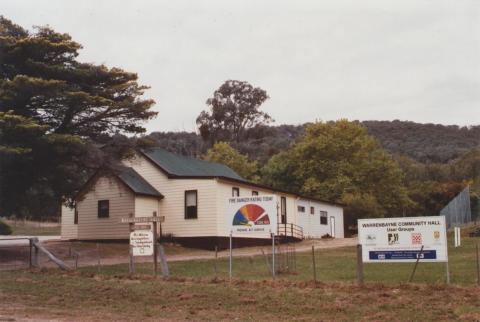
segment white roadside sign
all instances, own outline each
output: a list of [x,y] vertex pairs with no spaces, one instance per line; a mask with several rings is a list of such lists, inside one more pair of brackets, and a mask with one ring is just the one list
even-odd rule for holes
[[[448,261],[446,230],[445,220],[445,216],[431,216],[427,217],[412,217],[390,218],[362,219],[358,219],[358,236],[359,242],[362,246],[362,252],[363,262],[415,262],[418,257],[424,262],[444,262]],[[423,245],[423,249],[420,254],[420,251]]]
[[265,237],[270,236],[270,233],[276,233],[277,229],[277,197],[274,195],[259,195],[257,196],[227,198],[227,225],[228,233],[246,235],[257,235],[260,237]]
[[146,230],[137,230],[130,233],[130,244],[132,248],[133,256],[153,256],[153,232]]

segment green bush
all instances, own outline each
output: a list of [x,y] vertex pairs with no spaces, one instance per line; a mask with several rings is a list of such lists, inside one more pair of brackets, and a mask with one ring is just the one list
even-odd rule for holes
[[12,230],[10,226],[6,223],[1,220],[0,221],[0,235],[10,235],[12,234]]

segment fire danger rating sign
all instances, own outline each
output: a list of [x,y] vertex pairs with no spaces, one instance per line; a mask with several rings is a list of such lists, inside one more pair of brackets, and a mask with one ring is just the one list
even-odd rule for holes
[[153,251],[154,247],[153,240],[154,240],[152,231],[143,230],[137,230],[130,233],[130,244],[132,248],[133,256],[149,256],[153,255]]

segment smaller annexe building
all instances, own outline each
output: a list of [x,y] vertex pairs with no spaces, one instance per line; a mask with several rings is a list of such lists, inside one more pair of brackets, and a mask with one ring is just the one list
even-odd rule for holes
[[319,238],[327,234],[339,238],[344,238],[343,217],[343,208],[339,205],[303,196],[290,192],[276,190],[266,186],[249,182],[225,165],[174,154],[160,148],[137,152],[133,158],[123,161],[123,168],[118,174],[109,176],[97,174],[91,178],[77,196],[74,209],[62,207],[61,238],[82,240],[129,239],[129,226],[121,223],[121,218],[131,214],[136,217],[157,215],[166,217],[160,228],[163,235],[170,235],[179,241],[194,246],[213,245],[228,237],[226,200],[230,197],[269,194],[277,195],[279,201],[277,217],[279,225],[278,234],[289,235],[295,227],[295,238]]

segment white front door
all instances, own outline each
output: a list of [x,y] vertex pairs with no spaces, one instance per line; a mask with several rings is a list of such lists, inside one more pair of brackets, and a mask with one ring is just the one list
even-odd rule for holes
[[335,237],[335,217],[331,216],[330,219],[330,233],[331,237]]
[[310,225],[309,221],[309,217],[307,213],[305,212],[299,212],[298,215],[299,213],[298,219],[299,217],[299,227],[300,225],[303,229],[304,238],[305,237],[309,237],[310,234],[309,229],[309,225]]

